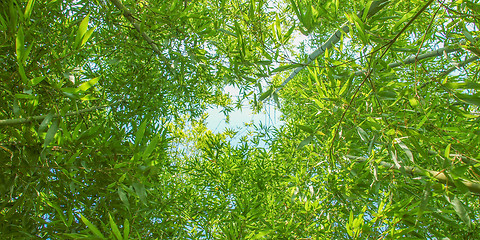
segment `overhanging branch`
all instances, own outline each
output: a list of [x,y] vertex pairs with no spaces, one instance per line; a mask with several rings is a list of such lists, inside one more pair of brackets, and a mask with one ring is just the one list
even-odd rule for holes
[[[436,57],[440,56],[445,53],[449,53],[454,52],[461,50],[460,48],[450,49],[452,48],[441,48],[436,50],[428,52],[424,54],[418,55],[417,57],[413,56],[407,58],[402,61],[388,64],[389,67],[392,68],[414,63],[421,60],[428,58]],[[359,76],[363,75],[367,72],[362,70],[363,71],[359,71],[355,72],[355,76]]]
[[[37,116],[34,116],[26,118],[12,119],[8,119],[0,120],[0,126],[14,125],[27,123],[30,122],[35,121],[39,121],[44,119],[48,116],[46,115],[41,115]],[[58,118],[64,116],[70,116],[79,115],[88,112],[92,112],[101,109],[113,106],[121,102],[121,101],[108,105],[104,105],[85,109],[73,112],[70,112],[64,115],[59,114],[55,114],[54,113],[53,118]]]
[[[453,187],[457,187],[452,179],[442,172],[431,170],[427,170],[419,168],[408,166],[397,166],[394,164],[382,161],[381,160],[378,164],[388,169],[401,170],[403,169],[406,173],[413,174],[421,176],[429,176],[444,184],[446,184]],[[460,179],[461,183],[467,187],[471,192],[480,193],[480,184],[475,182],[469,181],[464,179]],[[365,162],[366,160],[365,158],[350,156],[347,158],[354,158],[358,162]]]
[[[308,57],[306,62],[301,66],[296,68],[283,82],[273,93],[276,94],[290,81],[302,70],[306,67],[317,58],[325,53],[326,50],[332,48],[333,45],[339,42],[344,32],[348,34],[350,25],[347,21],[342,27],[333,34],[325,43],[312,53]],[[374,15],[384,7],[390,0],[377,0],[372,3],[368,12],[367,17],[370,17]],[[363,14],[362,12],[357,15],[361,18]]]
[[162,53],[154,41],[143,31],[142,30],[140,26],[135,20],[132,14],[120,1],[121,0],[110,0],[116,7],[118,10],[122,11],[123,15],[134,27],[141,35],[144,40],[151,46],[154,52],[158,54],[158,55],[166,64],[167,68],[171,70],[171,66],[168,64],[168,60],[164,57]]

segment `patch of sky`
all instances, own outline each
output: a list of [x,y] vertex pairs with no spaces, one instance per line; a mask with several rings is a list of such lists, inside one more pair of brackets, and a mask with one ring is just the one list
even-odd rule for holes
[[[217,107],[213,106],[207,110],[208,116],[206,120],[208,130],[209,129],[215,133],[220,133],[228,130],[232,130],[238,133],[230,140],[233,145],[240,145],[242,137],[249,134],[249,133],[257,128],[267,129],[278,128],[285,123],[281,120],[281,113],[272,99],[264,101],[263,109],[259,113],[255,113],[252,104],[242,102],[241,106],[235,109],[228,114],[228,118],[224,113],[224,109],[221,107]],[[309,52],[308,36],[306,36],[298,32],[295,32],[293,38],[293,45],[297,47],[296,51],[300,53],[299,49],[303,48],[303,51]],[[228,86],[223,89],[224,92],[229,94],[234,99],[240,97],[240,89],[234,86]],[[268,89],[268,85],[264,82],[261,86],[265,89]],[[264,142],[260,142],[260,146],[265,146]]]
[[[215,133],[220,133],[229,130],[234,130],[237,134],[231,139],[234,146],[240,144],[242,137],[248,134],[255,126],[272,127],[274,128],[279,127],[284,123],[280,119],[281,115],[280,111],[274,105],[273,101],[265,103],[263,109],[258,113],[254,113],[253,106],[249,103],[242,103],[240,107],[231,112],[226,116],[222,107],[213,107],[207,110],[208,116],[206,120],[206,124],[208,129]],[[225,87],[223,91],[229,93],[232,98],[235,98],[239,96],[239,89],[232,86]]]

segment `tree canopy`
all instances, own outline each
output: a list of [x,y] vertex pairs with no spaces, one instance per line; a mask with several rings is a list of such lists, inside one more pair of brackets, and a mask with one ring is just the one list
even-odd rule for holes
[[[8,0],[0,2],[0,235],[6,239],[318,239],[480,239],[480,84],[478,80],[480,68],[480,3],[476,0],[441,1],[337,0],[163,0],[68,0],[62,1]],[[226,115],[246,102],[257,111],[273,103],[281,113],[284,124],[272,127],[260,125],[249,128],[247,135],[230,128],[217,134],[206,127],[207,110],[214,106],[222,107]],[[224,90],[234,86],[241,94],[236,99]]]

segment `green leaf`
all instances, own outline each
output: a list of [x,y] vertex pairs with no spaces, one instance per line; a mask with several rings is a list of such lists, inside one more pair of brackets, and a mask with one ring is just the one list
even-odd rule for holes
[[369,140],[369,136],[368,135],[362,128],[358,127],[357,126],[357,131],[362,141],[367,142]]
[[289,40],[292,34],[295,29],[296,25],[295,27],[295,23],[294,21],[294,25],[290,27],[286,34],[282,36],[282,44],[287,44],[287,43]]
[[29,84],[30,88],[31,87],[36,85],[42,81],[47,77],[45,76],[40,76],[42,77],[38,77],[31,79],[31,80]]
[[55,119],[52,123],[52,124],[48,130],[47,133],[45,137],[44,144],[44,149],[45,147],[46,149],[53,140],[55,135],[58,130],[59,126],[59,119]]
[[36,97],[32,95],[26,94],[15,94],[15,98],[20,99],[35,99]]
[[84,224],[88,227],[90,231],[98,237],[102,238],[103,239],[105,238],[102,234],[98,229],[97,227],[96,227],[87,219],[81,214],[80,215],[81,219]]
[[144,184],[137,182],[136,182],[131,185],[134,187],[135,191],[139,198],[141,202],[145,204],[147,203],[146,198],[147,196]]
[[45,131],[46,128],[47,130],[48,125],[51,121],[52,120],[54,115],[52,113],[48,113],[43,120],[39,126],[38,131],[40,133]]
[[33,9],[34,3],[35,5],[36,0],[29,0],[25,9],[24,15],[24,19],[27,20],[30,18],[31,13]]
[[135,145],[138,146],[140,145],[143,139],[146,127],[146,126],[149,121],[148,119],[144,119],[144,120],[141,124],[136,133],[135,138]]
[[314,134],[314,129],[313,129],[309,127],[304,125],[296,124],[297,127],[306,132],[310,134]]
[[471,33],[467,30],[465,26],[463,26],[462,32],[469,42],[470,41],[471,43],[475,43],[475,40]]
[[259,97],[258,101],[261,102],[267,98],[270,97],[273,91],[273,87],[271,86],[266,92],[262,93],[263,94]]
[[18,61],[19,65],[23,65],[23,55],[25,50],[24,47],[25,44],[24,39],[24,35],[23,28],[21,27],[18,28],[16,39],[16,51],[17,63]]
[[78,36],[79,34],[82,38],[84,36],[86,32],[88,27],[89,17],[90,14],[87,14],[87,15],[81,22],[78,29],[77,34]]
[[143,154],[143,158],[145,159],[148,158],[157,146],[160,139],[160,136],[158,135],[156,135],[151,141],[149,145],[148,145]]
[[264,230],[266,231],[261,231],[256,234],[256,235],[251,238],[253,239],[264,239],[264,237],[268,235],[269,233],[270,235],[271,230]]
[[393,26],[393,31],[398,31],[398,29],[402,23],[403,23],[413,16],[417,11],[418,13],[418,9],[415,8],[403,15],[401,19],[395,23],[394,28]]
[[20,75],[23,82],[27,84],[29,83],[27,82],[29,82],[27,77],[25,73],[25,69],[24,68],[23,63],[19,63],[18,66],[18,71]]
[[458,98],[466,103],[475,105],[480,106],[480,97],[479,97],[472,95],[460,94],[456,94]]
[[458,166],[452,169],[451,172],[453,176],[458,177],[465,177],[465,174],[469,171],[467,170],[471,167],[467,165],[461,165],[463,166]]
[[[118,193],[120,200],[124,203],[127,208],[129,208],[130,205],[129,204],[128,198],[126,194],[126,193],[121,186],[118,186]],[[124,235],[125,237],[125,234]]]
[[467,210],[459,199],[455,196],[452,202],[451,202],[457,214],[463,222],[467,224],[468,228],[471,229],[471,220],[467,212]]
[[92,94],[88,94],[84,96],[79,99],[83,101],[88,101],[97,100],[98,98],[91,95]]
[[79,92],[80,91],[85,91],[94,85],[99,81],[99,77],[96,77],[88,81],[83,83],[77,88]]
[[222,32],[237,38],[239,36],[237,34],[225,29],[218,29],[218,31]]
[[[76,34],[75,39],[74,47],[77,48],[81,47],[82,43],[83,40],[88,27],[89,17],[90,14],[87,14],[87,15],[81,22],[78,29]],[[88,38],[87,39],[88,41]]]
[[112,231],[115,236],[118,240],[123,240],[123,238],[114,220],[110,214],[109,212],[109,219],[110,225],[112,229]]
[[313,139],[314,139],[314,135],[310,135],[301,142],[300,143],[297,147],[297,149],[301,149],[302,148],[306,145],[310,144]]
[[445,149],[445,155],[444,155],[448,160],[450,158],[450,154],[451,144],[448,144],[446,148]]
[[459,83],[449,82],[444,85],[445,86],[451,89],[473,89],[480,90],[480,85],[479,83],[471,82],[465,82]]
[[67,226],[68,225],[64,214],[62,209],[59,207],[57,203],[46,200],[45,200],[47,204],[48,205],[53,208],[57,211],[58,215],[61,219],[63,223]]
[[128,219],[125,218],[124,222],[123,229],[124,234],[123,235],[124,239],[129,239],[130,225]]
[[92,27],[94,28],[89,29],[85,34],[83,37],[82,41],[80,45],[81,46],[82,46],[86,43],[93,33],[96,27]]

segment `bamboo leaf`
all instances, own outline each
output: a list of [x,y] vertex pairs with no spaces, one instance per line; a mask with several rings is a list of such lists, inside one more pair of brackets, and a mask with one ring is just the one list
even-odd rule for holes
[[135,145],[138,146],[140,145],[143,139],[145,133],[146,125],[147,125],[149,121],[148,119],[144,119],[144,120],[141,124],[136,133],[135,138]]
[[123,235],[124,239],[129,239],[130,225],[128,219],[125,219],[124,221],[123,230],[124,234]]
[[301,149],[302,148],[306,145],[310,144],[313,139],[314,139],[314,135],[310,135],[301,142],[300,143],[297,147],[297,149]]
[[87,14],[87,15],[81,22],[78,29],[76,34],[75,39],[74,47],[77,48],[81,47],[82,44],[81,44],[83,40],[88,27],[89,17],[90,14]]
[[119,229],[116,224],[110,213],[109,214],[109,222],[112,229],[112,231],[115,236],[118,240],[123,240],[123,238],[119,230]]
[[41,77],[36,77],[32,79],[31,80],[29,84],[30,87],[34,86],[38,84],[43,81],[46,77],[47,76],[39,76]]
[[303,125],[297,124],[296,126],[302,130],[310,134],[314,134],[314,129],[311,128],[305,125]]
[[146,198],[147,196],[144,184],[137,182],[136,182],[131,185],[134,187],[135,191],[139,198],[141,202],[145,204],[147,203]]
[[473,95],[461,94],[457,94],[457,97],[461,100],[466,103],[475,105],[480,106],[480,97]]
[[272,93],[273,91],[273,87],[271,87],[259,97],[258,101],[261,102],[265,99],[269,97]]
[[24,47],[25,43],[24,40],[24,36],[23,27],[19,27],[16,38],[16,52],[17,62],[21,65],[23,64],[23,60],[22,62],[24,51],[25,51]]
[[53,118],[54,115],[51,112],[47,114],[39,126],[38,131],[39,133],[44,132],[46,128],[47,128],[49,123],[50,123]]
[[82,46],[86,43],[93,33],[96,27],[92,27],[94,28],[89,29],[85,34],[83,37],[82,41],[81,42],[80,46]]
[[[128,198],[126,194],[126,193],[121,186],[118,186],[118,193],[120,200],[124,203],[127,208],[129,208],[130,205],[129,204]],[[125,234],[124,235],[125,237]]]
[[49,145],[53,140],[55,135],[58,130],[59,126],[59,119],[55,119],[52,123],[52,124],[48,130],[44,141],[44,148],[47,148]]
[[457,214],[463,222],[467,224],[468,228],[471,229],[471,220],[467,212],[467,210],[459,199],[455,196],[452,202],[451,202]]
[[102,238],[103,239],[105,238],[95,225],[94,225],[86,218],[81,214],[80,214],[82,222],[88,227],[90,231],[98,237]]
[[151,141],[149,145],[148,145],[143,154],[143,158],[145,159],[148,158],[155,149],[157,147],[158,143],[160,140],[160,136],[158,135],[156,135]]
[[395,23],[394,28],[393,26],[393,31],[398,31],[398,29],[400,26],[402,24],[410,18],[417,12],[418,12],[418,9],[412,9],[412,10],[403,15],[401,19]]
[[24,15],[24,19],[27,20],[29,19],[33,9],[34,3],[35,5],[36,0],[29,0],[25,9]]
[[86,32],[88,27],[89,17],[90,14],[87,14],[87,15],[81,22],[78,29],[77,34],[78,36],[79,34],[82,38],[84,36]]
[[81,84],[77,89],[79,91],[85,91],[94,85],[99,81],[99,77],[96,77],[88,81]]

